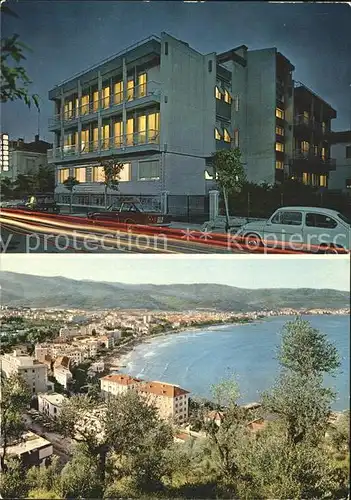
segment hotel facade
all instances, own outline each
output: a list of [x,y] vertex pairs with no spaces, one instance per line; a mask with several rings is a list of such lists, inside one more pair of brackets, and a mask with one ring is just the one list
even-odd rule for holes
[[69,193],[62,184],[68,176],[73,176],[81,183],[74,188],[76,205],[99,206],[103,204],[103,169],[100,164],[101,160],[114,158],[125,165],[120,176],[119,192],[124,195],[138,195],[160,196],[163,191],[173,195],[205,195],[215,186],[211,164],[211,155],[218,150],[239,146],[249,182],[273,184],[294,177],[316,186],[327,186],[329,172],[333,167],[326,140],[336,111],[306,87],[293,81],[294,65],[275,48],[252,50],[243,45],[224,53],[201,54],[183,42],[163,32],[160,37],[151,37],[102,62],[98,65],[60,84],[49,92],[49,99],[53,102],[54,114],[48,127],[54,134],[54,148],[48,152],[48,161],[56,166],[56,195],[60,203],[69,203]]

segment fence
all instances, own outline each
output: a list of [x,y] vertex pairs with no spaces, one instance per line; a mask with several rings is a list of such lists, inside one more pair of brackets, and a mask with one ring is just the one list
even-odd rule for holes
[[[229,198],[229,211],[231,215],[246,217],[250,217],[265,218],[269,216],[277,209],[282,206],[309,206],[333,209],[338,211],[351,218],[351,195],[328,191],[313,193],[287,193],[276,191],[265,192],[263,191],[253,190],[234,194]],[[220,212],[224,214],[224,204],[222,199],[220,202]]]
[[[105,201],[104,194],[98,193],[99,194],[91,193],[74,193],[72,197],[72,208],[74,213],[86,213],[92,209],[105,207]],[[159,195],[124,195],[115,193],[117,194],[107,194],[107,206],[120,204],[123,201],[135,199],[139,200],[142,204],[145,210],[161,210],[161,201]],[[55,195],[56,202],[61,205],[70,205],[71,199],[70,194],[63,193],[59,193]]]
[[209,220],[209,196],[205,195],[168,195],[167,200],[168,209],[167,213],[175,220],[181,222],[202,223]]

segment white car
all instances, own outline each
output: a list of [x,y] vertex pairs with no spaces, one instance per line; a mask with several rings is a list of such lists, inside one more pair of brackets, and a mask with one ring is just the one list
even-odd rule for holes
[[316,207],[291,206],[293,207],[282,207],[276,210],[268,220],[246,223],[237,234],[244,239],[243,243],[252,250],[261,246],[311,252],[336,253],[349,253],[351,246],[351,227],[350,222],[343,214],[334,210]]

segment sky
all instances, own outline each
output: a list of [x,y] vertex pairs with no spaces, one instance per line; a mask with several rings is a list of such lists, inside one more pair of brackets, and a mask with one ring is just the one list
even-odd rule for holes
[[[32,92],[39,94],[41,100],[40,131],[42,138],[52,142],[52,134],[47,131],[48,119],[53,112],[53,105],[48,99],[48,91],[63,80],[153,34],[159,35],[163,31],[185,41],[201,53],[222,52],[243,44],[252,49],[276,46],[295,66],[294,78],[309,87],[337,109],[338,119],[333,121],[335,131],[351,127],[351,6],[346,3],[309,3],[221,2],[187,3],[179,1],[157,2],[84,0],[78,1],[63,1],[7,0],[8,4],[19,15],[18,19],[2,15],[2,37],[18,33],[22,41],[31,48],[24,65],[33,83],[31,87]],[[29,111],[21,101],[3,105],[1,129],[13,138],[22,137],[26,140],[32,140],[38,129],[38,114],[35,109]]]
[[350,259],[345,256],[291,256],[285,255],[281,257],[275,255],[269,256],[163,256],[145,255],[121,256],[103,254],[99,255],[73,255],[1,254],[1,270],[43,276],[62,276],[70,279],[116,282],[132,284],[174,284],[213,283],[246,288],[327,288],[350,291]]

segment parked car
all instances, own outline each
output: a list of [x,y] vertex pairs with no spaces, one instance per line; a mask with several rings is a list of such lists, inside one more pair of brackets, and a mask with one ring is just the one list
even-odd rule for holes
[[148,210],[137,200],[129,200],[114,204],[113,204],[106,209],[88,213],[88,218],[95,220],[115,221],[122,223],[136,224],[156,226],[160,226],[162,227],[170,225],[170,216],[165,215],[156,210]]
[[351,224],[347,217],[335,210],[317,207],[307,207],[294,206],[290,207],[282,207],[276,210],[268,220],[252,222],[244,225],[237,234],[244,238],[245,244],[253,250],[260,246],[272,247],[276,248],[283,247],[289,249],[297,250],[301,249],[313,252],[334,253],[349,252],[351,247]]

